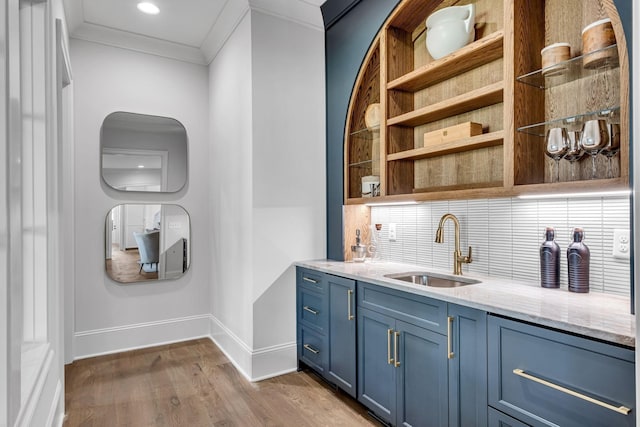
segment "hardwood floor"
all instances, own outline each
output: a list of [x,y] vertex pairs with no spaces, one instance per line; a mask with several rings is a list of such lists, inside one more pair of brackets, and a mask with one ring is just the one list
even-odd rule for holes
[[106,259],[106,270],[108,275],[113,279],[122,283],[130,283],[151,280],[158,280],[158,272],[150,272],[140,271],[140,265],[138,262],[140,258],[138,249],[129,249],[121,252],[114,243],[112,251],[112,259]]
[[64,425],[68,427],[83,426],[190,426],[379,426],[367,414],[365,408],[342,392],[336,392],[311,372],[297,372],[254,383],[248,382],[208,338],[192,341],[81,360],[66,367],[66,393],[65,398],[67,417]]

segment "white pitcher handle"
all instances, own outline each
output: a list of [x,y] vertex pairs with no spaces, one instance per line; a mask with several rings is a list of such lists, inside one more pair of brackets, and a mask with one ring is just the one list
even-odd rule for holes
[[466,33],[470,35],[471,31],[474,31],[475,18],[475,4],[472,3],[466,6],[468,8],[469,14],[468,16],[464,21]]

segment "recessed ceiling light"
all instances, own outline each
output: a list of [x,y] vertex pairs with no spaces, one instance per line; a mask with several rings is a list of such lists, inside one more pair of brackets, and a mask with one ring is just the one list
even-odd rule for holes
[[148,2],[142,2],[137,4],[137,8],[144,13],[148,14],[155,15],[159,13],[159,9],[155,4]]
[[140,164],[136,167],[140,168],[144,168],[145,166],[142,164]]

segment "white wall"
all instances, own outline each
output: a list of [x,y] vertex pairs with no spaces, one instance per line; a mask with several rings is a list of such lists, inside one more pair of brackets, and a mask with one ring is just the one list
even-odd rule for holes
[[[75,146],[75,230],[76,236],[74,326],[70,332],[74,334],[74,358],[205,335],[208,331],[209,295],[209,218],[206,200],[208,196],[209,152],[207,141],[208,80],[206,67],[79,40],[72,39],[70,54],[74,72]],[[189,142],[189,160],[190,180],[186,188],[175,194],[120,193],[105,187],[100,181],[100,128],[105,117],[115,111],[126,111],[175,118],[185,125]],[[192,232],[191,246],[193,253],[191,268],[182,279],[141,284],[121,285],[108,279],[104,271],[104,219],[112,207],[123,202],[154,203],[177,203],[190,213]]]
[[252,117],[251,98],[251,18],[247,13],[209,67],[210,101],[209,121],[210,125],[210,209],[212,250],[208,260],[210,264],[211,302],[212,314],[225,330],[219,331],[214,329],[214,338],[238,364],[247,364],[241,360],[251,347],[252,315],[249,304],[251,292],[252,237],[251,202],[252,183],[251,130]]
[[211,177],[212,257],[212,311],[214,318],[214,338],[249,378],[257,379],[295,368],[295,276],[292,262],[299,258],[324,258],[326,241],[325,214],[324,39],[323,32],[254,11],[245,16],[210,66]]

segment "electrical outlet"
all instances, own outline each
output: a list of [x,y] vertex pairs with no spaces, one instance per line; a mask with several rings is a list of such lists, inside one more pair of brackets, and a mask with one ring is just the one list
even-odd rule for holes
[[389,241],[396,241],[397,237],[396,230],[396,223],[390,223],[389,226],[388,235]]
[[621,259],[630,259],[630,255],[631,247],[629,229],[614,229],[613,242],[613,257]]

